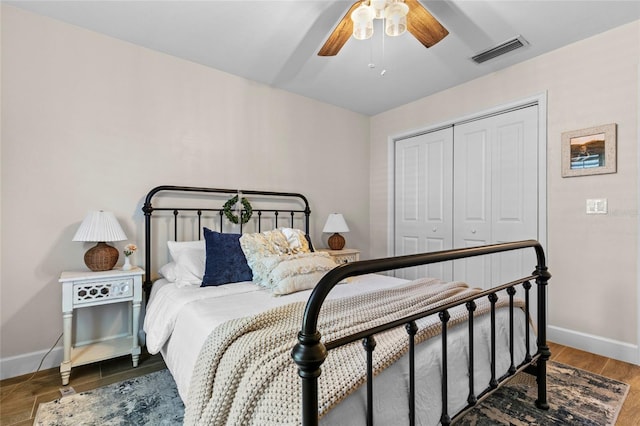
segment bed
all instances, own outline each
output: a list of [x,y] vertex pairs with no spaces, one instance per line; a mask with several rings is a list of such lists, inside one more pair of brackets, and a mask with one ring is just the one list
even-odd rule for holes
[[[550,277],[541,245],[532,240],[356,262],[338,265],[325,253],[314,250],[310,233],[310,207],[306,196],[294,193],[170,186],[157,186],[146,195],[143,210],[145,217],[145,290],[147,302],[144,324],[148,352],[161,353],[186,405],[185,424],[301,424],[305,425],[406,424],[450,424],[521,370],[536,376],[538,389],[537,408],[547,409],[546,364],[550,354],[546,341],[546,286]],[[413,281],[393,277],[393,270],[477,256],[485,256],[512,250],[534,250],[538,261],[532,274],[482,291],[464,283],[443,281],[426,277]],[[532,308],[529,295],[535,287],[536,306]],[[537,316],[537,325],[529,319],[533,308]]]

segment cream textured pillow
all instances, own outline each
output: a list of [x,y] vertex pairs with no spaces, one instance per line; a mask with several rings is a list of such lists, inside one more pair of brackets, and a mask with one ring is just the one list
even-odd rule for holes
[[284,234],[280,229],[258,233],[244,234],[239,239],[242,250],[252,271],[253,277],[253,282],[263,286],[268,272],[265,268],[261,261],[264,258],[270,256],[285,255],[289,253],[289,247],[288,242]]
[[291,276],[281,280],[277,286],[271,289],[273,295],[279,296],[314,288],[315,286],[328,271],[323,272],[312,272],[304,274]]
[[279,228],[284,235],[288,243],[289,249],[289,253],[293,254],[302,253],[307,253],[311,252],[310,246],[305,234],[303,230],[292,228]]
[[303,253],[285,256],[277,256],[265,257],[261,262],[265,269],[269,271],[266,277],[266,287],[270,288],[274,295],[282,295],[313,288],[326,273],[338,265],[335,261],[329,254],[322,252],[315,252],[313,253]]

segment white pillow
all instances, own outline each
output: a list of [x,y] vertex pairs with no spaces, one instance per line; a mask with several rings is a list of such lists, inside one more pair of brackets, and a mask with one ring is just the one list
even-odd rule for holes
[[182,241],[178,242],[169,240],[167,244],[171,258],[175,261],[181,251],[192,249],[198,249],[205,250],[205,242],[203,238],[202,240],[190,241]]
[[176,280],[176,273],[175,271],[176,267],[176,263],[174,262],[169,262],[161,267],[158,272],[163,277],[168,281],[173,282],[177,281]]
[[[175,282],[178,287],[190,285],[201,285],[205,269],[205,240],[192,241],[182,242],[168,241],[167,244],[174,265],[172,272],[168,266],[165,271],[168,274],[163,276],[169,280]],[[175,279],[171,280],[167,275]]]

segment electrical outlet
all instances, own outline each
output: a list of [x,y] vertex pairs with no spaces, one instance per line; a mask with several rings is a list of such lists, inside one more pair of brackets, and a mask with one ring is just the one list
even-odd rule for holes
[[604,199],[586,199],[586,214],[607,214],[608,211],[607,200],[606,198]]

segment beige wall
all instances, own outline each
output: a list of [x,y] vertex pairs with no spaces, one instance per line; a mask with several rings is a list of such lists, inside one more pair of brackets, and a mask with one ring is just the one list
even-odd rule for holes
[[[131,241],[140,245],[143,241],[141,203],[146,191],[159,184],[173,184],[303,192],[311,201],[314,244],[325,247],[326,237],[320,234],[328,213],[338,210],[344,214],[352,231],[347,235],[348,245],[367,251],[369,227],[368,173],[369,159],[369,118],[266,86],[26,12],[2,4],[2,173],[1,346],[0,359],[34,353],[30,372],[61,332],[61,291],[57,279],[62,270],[84,268],[83,254],[91,245],[70,241],[88,209],[102,209],[114,211]],[[115,244],[121,249],[127,241]]]
[[[640,55],[640,22],[636,22],[372,118],[350,112],[25,12],[2,4],[2,76],[1,165],[0,359],[5,377],[7,364],[32,371],[61,331],[59,272],[63,270],[83,268],[82,253],[90,246],[70,241],[86,210],[103,208],[115,212],[132,242],[142,243],[140,204],[145,193],[158,183],[300,191],[310,196],[315,244],[324,245],[320,232],[327,214],[339,208],[349,222],[348,245],[364,249],[364,256],[387,256],[388,137],[545,92],[548,96],[548,254],[552,274],[550,318],[554,327],[626,343],[637,349],[638,267],[638,59]],[[612,122],[618,123],[618,174],[565,179],[560,176],[560,132]],[[608,216],[585,216],[585,198],[609,198]]]
[[[419,128],[423,128],[546,92],[548,116],[547,131],[548,227],[547,252],[552,279],[549,291],[549,319],[555,333],[567,337],[591,336],[602,342],[614,340],[614,351],[628,349],[639,363],[638,336],[638,165],[640,22],[635,22],[602,34],[376,116],[371,119],[371,256],[385,256],[388,249],[387,238],[389,183],[389,141],[391,137]],[[618,172],[614,174],[568,178],[561,178],[561,132],[609,123],[618,123]],[[585,201],[589,198],[608,198],[609,215],[585,215]]]

